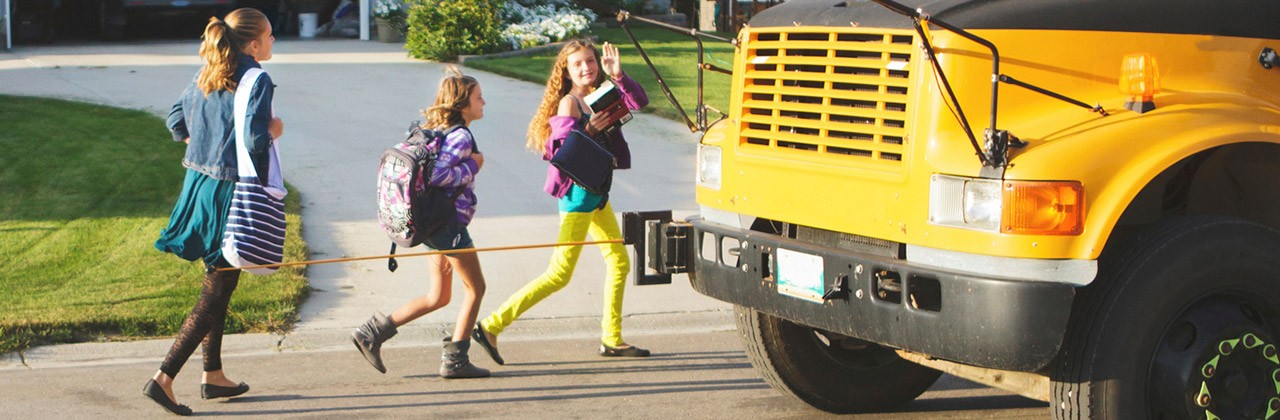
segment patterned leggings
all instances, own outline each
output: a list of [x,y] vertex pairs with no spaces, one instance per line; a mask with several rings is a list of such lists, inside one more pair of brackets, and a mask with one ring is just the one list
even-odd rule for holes
[[198,301],[183,323],[174,344],[161,365],[160,370],[171,378],[175,378],[179,371],[194,351],[197,344],[203,343],[203,360],[205,373],[222,369],[220,354],[223,332],[230,298],[237,286],[241,270],[222,272],[211,272],[206,274]]

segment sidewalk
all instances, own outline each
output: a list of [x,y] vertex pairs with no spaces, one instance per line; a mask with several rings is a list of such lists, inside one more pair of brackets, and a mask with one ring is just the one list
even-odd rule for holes
[[[118,342],[86,343],[41,346],[0,356],[0,372],[83,367],[136,363],[158,364],[173,343],[172,338]],[[309,328],[283,333],[232,334],[224,337],[223,352],[224,356],[247,356],[317,351],[355,351],[350,334],[354,328]],[[662,335],[699,334],[716,331],[726,331],[732,328],[732,311],[710,311],[706,312],[634,315],[624,318],[625,331],[641,345],[645,336]],[[599,338],[599,319],[590,317],[542,318],[522,319],[511,325],[501,337],[501,344],[535,341],[588,340]],[[416,322],[401,327],[396,337],[383,348],[404,348],[438,344],[443,338],[452,334],[453,324]],[[191,360],[197,363],[200,356],[198,350]]]

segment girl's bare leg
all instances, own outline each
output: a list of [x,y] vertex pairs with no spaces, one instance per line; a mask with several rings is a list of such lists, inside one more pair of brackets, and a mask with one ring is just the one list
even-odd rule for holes
[[486,285],[477,254],[473,253],[460,253],[447,257],[448,261],[457,271],[464,287],[464,295],[462,304],[460,308],[452,340],[456,342],[470,340],[470,332],[477,318],[480,305],[486,289]]
[[453,267],[450,260],[441,255],[431,255],[427,257],[431,268],[429,272],[429,290],[427,294],[416,297],[395,310],[388,318],[393,323],[398,327],[449,304],[451,297],[451,290]]

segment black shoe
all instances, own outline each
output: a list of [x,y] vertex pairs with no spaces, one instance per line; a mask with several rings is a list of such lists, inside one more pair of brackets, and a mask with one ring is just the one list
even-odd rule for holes
[[147,382],[142,391],[142,395],[146,396],[169,412],[176,415],[183,416],[188,416],[192,414],[192,410],[188,406],[178,404],[171,400],[166,394],[163,388],[153,379]]
[[493,361],[499,365],[504,365],[505,361],[500,355],[495,345],[489,342],[485,333],[485,332],[478,321],[472,331],[472,340],[486,351]]
[[251,388],[243,382],[234,387],[226,387],[209,384],[201,384],[201,394],[203,399],[226,398],[238,396],[244,394]]
[[634,346],[622,347],[613,347],[602,344],[599,350],[599,355],[605,357],[649,357],[651,351]]

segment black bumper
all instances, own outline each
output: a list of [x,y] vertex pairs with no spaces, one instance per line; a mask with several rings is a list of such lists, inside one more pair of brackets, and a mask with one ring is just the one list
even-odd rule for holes
[[[695,218],[688,221],[692,224],[693,271],[690,276],[693,287],[702,294],[786,319],[796,323],[960,363],[998,369],[1034,372],[1047,366],[1060,349],[1076,289],[1067,284],[978,277],[929,267],[914,266],[906,261],[814,245],[783,237],[725,226]],[[847,277],[847,297],[814,302],[779,293],[775,278],[778,248],[822,257],[824,289],[830,291],[838,277]],[[718,244],[725,244],[725,237],[742,241],[738,267],[723,264]],[[899,278],[900,293],[897,300],[879,298],[883,278]],[[913,292],[933,297],[925,306],[912,299]],[[702,255],[704,249],[715,249],[715,255]],[[703,249],[704,241],[714,242]]]

